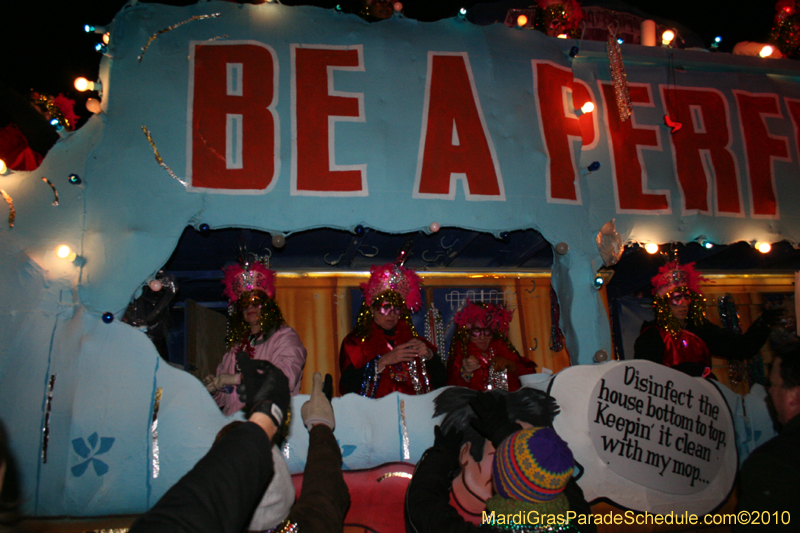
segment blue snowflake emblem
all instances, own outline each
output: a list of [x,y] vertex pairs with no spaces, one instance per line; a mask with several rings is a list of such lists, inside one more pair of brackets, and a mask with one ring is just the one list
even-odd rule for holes
[[72,473],[75,477],[79,477],[83,475],[91,463],[97,476],[101,476],[108,472],[109,466],[104,462],[95,457],[107,453],[113,445],[115,438],[109,437],[105,437],[99,438],[96,431],[85,440],[82,438],[73,439],[72,442],[73,449],[84,461],[76,465],[71,468]]
[[349,470],[350,468],[344,462],[344,458],[347,457],[353,453],[358,446],[352,445],[341,445],[339,439],[337,439],[337,445],[339,445],[343,461],[342,464],[342,470]]

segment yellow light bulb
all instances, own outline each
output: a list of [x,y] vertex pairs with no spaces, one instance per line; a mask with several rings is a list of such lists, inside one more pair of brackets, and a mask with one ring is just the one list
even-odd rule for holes
[[59,258],[65,259],[70,255],[71,251],[71,249],[66,245],[61,245],[56,248],[56,253]]
[[760,50],[759,55],[760,57],[765,58],[771,56],[774,50],[772,46],[768,45],[766,45]]
[[523,14],[522,14],[520,15],[519,15],[516,22],[518,27],[523,27],[527,24],[528,20],[527,16]]
[[667,30],[662,33],[662,44],[667,45],[668,45],[674,40],[675,36],[675,32],[671,30]]
[[593,103],[591,102],[587,102],[581,107],[581,111],[584,113],[589,113],[593,111],[595,107]]
[[8,170],[8,168],[5,162],[1,159],[0,160],[0,174],[6,174]]
[[74,86],[77,91],[83,92],[87,90],[94,90],[94,83],[89,81],[85,77],[80,77],[75,79]]
[[107,32],[103,34],[102,38],[102,42],[107,45],[110,41],[110,34],[111,33]]
[[557,35],[557,38],[562,39],[567,39],[568,37],[568,35],[564,33]]
[[659,247],[656,243],[650,242],[645,245],[645,249],[647,253],[651,254],[655,254],[659,251]]
[[766,242],[757,242],[755,246],[757,250],[763,254],[769,253],[771,250],[771,244]]

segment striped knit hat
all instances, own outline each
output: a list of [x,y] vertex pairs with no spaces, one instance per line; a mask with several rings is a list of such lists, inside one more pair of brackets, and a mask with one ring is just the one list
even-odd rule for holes
[[515,432],[504,440],[497,449],[493,464],[493,478],[497,494],[504,498],[536,503],[551,501],[563,491],[573,472],[574,462],[572,453],[565,442],[549,427],[534,427]]

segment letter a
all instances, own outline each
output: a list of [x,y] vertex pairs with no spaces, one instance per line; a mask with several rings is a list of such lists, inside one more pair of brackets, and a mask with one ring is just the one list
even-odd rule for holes
[[429,52],[426,90],[419,155],[413,198],[455,199],[457,179],[463,181],[467,200],[494,200],[505,201],[504,187],[494,147],[484,118],[467,53]]

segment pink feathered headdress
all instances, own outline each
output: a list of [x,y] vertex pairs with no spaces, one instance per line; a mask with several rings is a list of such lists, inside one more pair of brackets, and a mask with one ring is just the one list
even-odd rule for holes
[[702,291],[700,287],[700,282],[706,282],[710,280],[700,275],[694,268],[694,263],[690,263],[685,265],[680,265],[676,259],[659,268],[657,275],[652,278],[653,294],[663,297],[679,287],[686,287],[697,294],[702,295]]
[[224,295],[228,297],[231,303],[236,302],[243,293],[256,290],[261,290],[270,298],[275,298],[274,272],[257,261],[246,263],[243,266],[239,264],[232,265],[223,268],[224,276],[223,282],[225,286]]
[[396,263],[388,263],[381,266],[372,265],[369,281],[360,285],[364,294],[366,303],[371,306],[380,295],[387,291],[395,291],[401,296],[409,310],[415,312],[422,307],[420,284],[420,279],[415,272]]
[[473,324],[483,328],[489,328],[494,332],[507,333],[514,312],[508,310],[504,305],[478,302],[476,304],[468,300],[466,304],[455,316],[455,321],[458,326],[463,327]]

